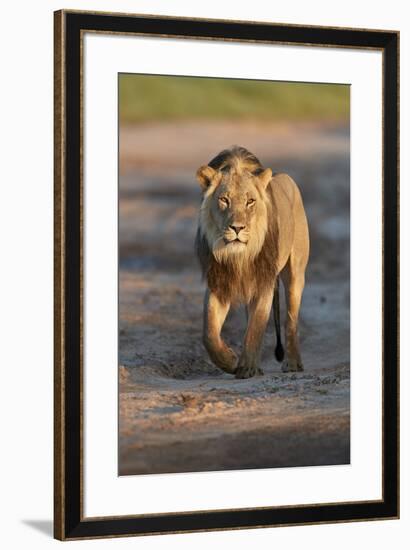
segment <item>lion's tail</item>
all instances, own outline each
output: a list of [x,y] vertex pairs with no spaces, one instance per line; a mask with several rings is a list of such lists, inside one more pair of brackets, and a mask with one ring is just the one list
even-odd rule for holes
[[276,339],[275,356],[278,362],[282,362],[284,358],[284,351],[281,340],[280,314],[279,289],[279,278],[276,279],[273,302],[274,324],[275,322]]

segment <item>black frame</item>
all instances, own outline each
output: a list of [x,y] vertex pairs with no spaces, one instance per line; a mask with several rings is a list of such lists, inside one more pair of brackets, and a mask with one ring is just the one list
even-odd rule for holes
[[[399,185],[398,162],[398,63],[399,33],[394,31],[352,29],[230,21],[61,11],[55,13],[55,537],[60,540],[229,529],[395,518],[399,517],[398,386],[399,382],[398,349],[398,190]],[[110,32],[272,43],[376,49],[383,51],[383,243],[383,455],[383,500],[377,501],[228,510],[95,518],[85,519],[82,512],[82,322],[82,195],[81,36],[83,31]]]

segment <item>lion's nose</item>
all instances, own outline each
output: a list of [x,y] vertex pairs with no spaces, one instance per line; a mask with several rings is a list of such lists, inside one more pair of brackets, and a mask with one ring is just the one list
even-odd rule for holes
[[237,235],[241,232],[240,231],[244,229],[246,227],[243,225],[232,224],[232,225],[228,226],[235,231]]

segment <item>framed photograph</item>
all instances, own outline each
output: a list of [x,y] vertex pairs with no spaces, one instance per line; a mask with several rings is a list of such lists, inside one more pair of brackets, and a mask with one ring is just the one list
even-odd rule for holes
[[398,381],[398,32],[123,14],[60,11],[55,14],[55,535],[61,540],[399,518]]

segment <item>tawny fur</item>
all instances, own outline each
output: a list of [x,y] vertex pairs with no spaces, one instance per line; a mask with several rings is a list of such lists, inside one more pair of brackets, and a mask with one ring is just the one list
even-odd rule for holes
[[[272,174],[271,169],[265,169],[254,155],[242,147],[235,146],[218,154],[209,164],[198,169],[197,176],[203,192],[196,242],[196,249],[208,287],[205,300],[204,331],[204,343],[212,359],[219,367],[240,377],[254,376],[259,370],[260,350],[264,333],[272,305],[273,296],[278,301],[278,294],[275,290],[279,273],[285,284],[288,308],[286,338],[286,360],[283,370],[302,370],[297,333],[297,322],[304,281],[304,273],[308,259],[309,245],[307,222],[299,190],[291,178],[285,174]],[[235,354],[223,341],[220,334],[222,326],[231,305],[246,304],[248,311],[248,327],[242,352],[238,362]],[[279,352],[281,347],[279,323],[276,312],[278,346]],[[283,353],[278,352],[276,357],[283,358]]]

